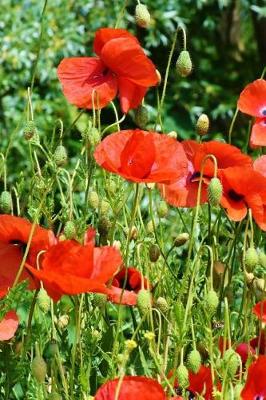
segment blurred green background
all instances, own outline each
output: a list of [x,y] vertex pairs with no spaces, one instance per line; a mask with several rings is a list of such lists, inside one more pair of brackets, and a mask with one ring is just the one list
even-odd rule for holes
[[[181,21],[186,26],[188,47],[194,66],[193,73],[186,79],[179,77],[175,70],[175,62],[182,45],[180,36],[171,70],[165,106],[165,131],[176,130],[181,138],[190,138],[195,136],[193,127],[196,119],[201,112],[207,113],[211,120],[210,138],[219,133],[226,137],[239,93],[247,83],[259,77],[266,63],[266,11],[265,0],[252,1],[244,0],[150,0],[145,2],[152,16],[151,28],[147,29],[136,27],[134,19],[134,11],[137,1],[127,0],[126,5],[126,12],[120,23],[120,27],[124,27],[136,34],[163,76],[175,29]],[[35,120],[41,134],[49,138],[57,118],[62,118],[66,127],[70,125],[76,113],[75,107],[69,106],[62,94],[56,73],[56,68],[62,58],[70,56],[92,55],[92,44],[95,31],[101,27],[113,27],[125,1],[97,0],[48,0],[43,22],[43,34],[32,99],[33,103]],[[22,128],[26,121],[27,88],[30,84],[34,63],[38,49],[38,40],[40,33],[40,21],[44,0],[1,0],[0,32],[0,116],[1,152],[5,149],[12,132],[15,139],[13,143],[13,156],[21,161],[25,153],[22,132]],[[233,136],[233,143],[240,145],[246,142],[248,119],[240,114]],[[156,103],[156,90],[152,89],[146,98],[152,114]],[[76,127],[67,138],[70,148],[80,137]],[[113,112],[108,109],[103,111],[103,121],[113,122]],[[127,117],[124,126],[134,126],[131,112]]]

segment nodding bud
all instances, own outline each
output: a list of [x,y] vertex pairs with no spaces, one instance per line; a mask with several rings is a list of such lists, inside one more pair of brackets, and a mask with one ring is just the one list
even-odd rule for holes
[[160,201],[157,211],[159,217],[162,218],[166,217],[168,213],[168,206],[166,202],[164,201]]
[[37,133],[37,129],[35,124],[34,121],[29,121],[25,126],[23,132],[24,138],[27,140],[29,140],[33,138]]
[[208,132],[210,123],[209,120],[208,116],[205,114],[201,114],[198,119],[196,123],[196,130],[199,135],[202,136],[206,135]]
[[140,3],[140,4],[137,5],[135,11],[135,16],[136,24],[141,27],[144,28],[145,28],[149,27],[151,20],[150,14],[146,6],[145,5]]
[[56,323],[57,327],[61,330],[64,330],[67,326],[69,323],[69,315],[65,314],[63,315],[62,315],[57,319]]
[[152,303],[152,299],[150,291],[149,291],[145,289],[141,289],[138,293],[137,298],[137,305],[141,315],[147,314],[150,309],[151,311]]
[[147,107],[143,105],[140,105],[135,111],[135,121],[136,125],[142,129],[145,129],[146,126],[149,121],[149,113]]
[[156,262],[158,259],[160,255],[160,250],[157,244],[151,244],[149,248],[149,257],[151,262]]
[[171,131],[166,135],[174,139],[177,139],[178,135],[176,131]]
[[[146,226],[146,229],[148,234],[152,234],[154,232],[154,228],[153,221],[151,220],[149,220]],[[156,226],[155,227],[156,229]]]
[[64,234],[66,238],[66,239],[70,240],[75,238],[76,236],[76,227],[74,222],[70,220],[66,222],[64,229]]
[[165,298],[160,296],[160,298],[159,296],[155,303],[155,307],[161,312],[165,314],[168,312],[169,308],[169,306],[166,299]]
[[234,350],[230,348],[231,349],[226,350],[223,357],[225,367],[227,370],[228,374],[231,379],[234,378],[240,365],[240,357]]
[[32,361],[31,367],[32,375],[34,376],[38,383],[44,383],[47,372],[47,365],[44,359],[40,355],[36,355],[34,359]]
[[213,177],[210,182],[207,189],[208,195],[208,200],[210,205],[214,207],[217,207],[220,203],[222,197],[223,191],[223,187],[221,182],[219,178],[215,177]]
[[41,288],[38,294],[37,299],[37,303],[40,309],[46,314],[50,309],[51,300],[47,292],[44,288]]
[[196,349],[194,349],[188,354],[187,363],[188,368],[195,374],[199,371],[201,364],[201,356],[200,352]]
[[211,317],[212,316],[215,314],[215,313],[219,303],[219,299],[217,293],[213,290],[211,290],[206,294],[205,299],[205,303],[206,309]]
[[68,159],[66,148],[62,145],[58,145],[55,150],[53,157],[56,165],[60,167],[64,166],[67,162],[67,157]]
[[110,205],[109,202],[105,201],[106,200],[101,200],[100,203],[99,210],[101,215],[103,216],[107,215],[110,209]]
[[93,147],[100,143],[101,141],[101,136],[99,130],[97,128],[93,127],[94,128],[91,128],[89,135],[89,140],[91,144]]
[[187,242],[188,242],[188,241],[190,237],[188,233],[184,232],[185,233],[181,233],[177,235],[174,241],[174,245],[177,247],[179,247],[183,245]]
[[1,193],[0,200],[0,207],[3,212],[7,214],[11,212],[12,208],[12,197],[10,192],[8,191],[4,191]]
[[256,266],[259,262],[259,257],[257,252],[255,248],[253,247],[249,247],[251,248],[248,248],[245,255],[244,262],[245,267],[248,272],[252,272]]
[[88,195],[88,202],[90,206],[94,209],[97,209],[99,205],[99,197],[96,191],[90,191]]
[[186,389],[189,385],[189,374],[188,369],[184,366],[186,365],[181,364],[177,369],[176,375],[178,382],[179,387],[182,389]]
[[129,232],[129,229],[127,229],[127,235],[129,235],[130,240],[136,240],[138,236],[138,230],[136,226],[132,226],[131,230]]
[[161,75],[158,69],[156,69],[156,74],[158,78],[158,85],[160,85],[162,80]]
[[179,55],[179,56],[176,63],[176,67],[178,74],[182,76],[183,77],[187,77],[192,71],[192,63],[189,52],[187,50],[183,50]]

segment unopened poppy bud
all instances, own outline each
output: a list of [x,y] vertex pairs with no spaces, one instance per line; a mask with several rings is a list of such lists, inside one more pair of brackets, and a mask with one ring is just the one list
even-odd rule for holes
[[160,201],[157,211],[159,217],[162,218],[166,217],[168,213],[168,206],[166,202],[164,201]]
[[140,3],[140,4],[137,5],[135,11],[135,16],[136,24],[139,26],[143,28],[147,28],[150,24],[151,20],[150,14],[146,6],[145,5]]
[[194,373],[196,374],[199,370],[201,365],[201,355],[199,351],[195,349],[188,354],[187,363],[188,368]]
[[245,272],[245,277],[248,284],[251,284],[253,281],[255,277],[253,273]]
[[90,191],[88,195],[88,202],[90,206],[94,209],[97,209],[99,205],[99,197],[97,193],[98,192],[92,191]]
[[208,191],[208,200],[210,205],[214,207],[217,207],[220,203],[222,196],[223,191],[223,187],[219,178],[215,177],[213,177],[210,182],[208,186],[207,193]]
[[185,244],[189,239],[190,238],[188,233],[184,232],[185,233],[181,233],[177,235],[174,241],[174,245],[177,247],[179,247]]
[[150,234],[154,232],[154,230],[153,221],[151,220],[149,221],[148,222],[146,226],[147,233],[151,233]]
[[137,346],[137,344],[135,340],[128,339],[130,340],[126,340],[125,343],[125,347],[126,349],[129,353],[133,351]]
[[182,50],[177,60],[176,65],[177,72],[183,77],[187,77],[192,71],[192,63],[189,52],[186,50]]
[[62,315],[61,315],[56,322],[57,327],[61,330],[64,330],[66,328],[69,323],[69,316],[66,314]]
[[253,284],[254,289],[258,290],[262,292],[265,292],[266,288],[266,284],[265,279],[261,278],[255,278],[252,282],[252,286]]
[[58,351],[58,345],[56,340],[54,339],[52,339],[48,344],[45,353],[45,357],[48,358],[54,358]]
[[62,145],[58,145],[55,150],[53,157],[56,165],[60,167],[64,166],[67,162],[67,157],[68,159],[66,148]]
[[196,129],[197,133],[201,136],[203,136],[207,134],[209,129],[209,124],[210,124],[208,116],[205,114],[201,114],[198,119],[196,123]]
[[138,236],[138,230],[136,226],[132,226],[130,233],[128,228],[127,230],[127,234],[129,235],[130,240],[136,240]]
[[147,313],[151,308],[152,304],[151,292],[145,289],[141,289],[138,293],[137,298],[137,305],[141,315],[143,315]]
[[240,366],[240,358],[238,354],[232,349],[231,348],[227,350],[226,350],[224,354],[223,359],[225,364],[225,368],[227,369],[229,377],[232,378],[234,377],[237,371]]
[[266,254],[264,252],[260,252],[259,255],[259,264],[264,268],[266,268]]
[[143,105],[140,105],[135,111],[135,121],[136,125],[142,129],[145,129],[147,124],[149,121],[149,115],[147,107]]
[[34,376],[38,383],[44,383],[47,372],[47,366],[45,360],[40,355],[36,355],[32,361],[31,367],[32,375]]
[[206,310],[207,310],[209,315],[212,316],[215,314],[217,308],[219,303],[219,299],[217,293],[213,290],[211,290],[206,294],[205,299]]
[[244,263],[245,267],[248,272],[252,272],[257,264],[259,263],[259,257],[257,252],[255,248],[253,247],[251,247],[247,249],[245,256]]
[[189,385],[189,374],[188,369],[184,366],[186,365],[181,364],[177,369],[176,375],[177,377],[178,382],[178,386],[183,389],[186,389]]
[[155,70],[157,71],[155,71],[158,78],[158,84],[159,86],[162,80],[161,75],[158,69]]
[[160,296],[160,298],[159,296],[155,303],[156,308],[164,314],[166,314],[168,312],[169,308],[169,306],[165,298]]
[[76,236],[76,227],[74,222],[70,220],[66,222],[64,229],[64,234],[67,240],[70,240],[75,238]]
[[95,307],[104,308],[106,304],[107,300],[107,296],[105,294],[99,293],[95,293],[93,297],[93,304]]
[[24,128],[23,133],[25,139],[28,140],[32,139],[37,132],[36,126],[34,122],[35,121],[28,121]]
[[178,135],[176,131],[171,131],[166,135],[174,139],[177,139]]
[[98,230],[99,234],[103,236],[107,236],[108,232],[112,225],[110,220],[109,219],[105,217],[101,217],[98,223]]
[[62,400],[62,396],[56,392],[52,391],[54,392],[51,392],[48,396],[48,400]]
[[100,133],[98,129],[94,127],[92,127],[89,133],[89,138],[90,142],[93,147],[100,143],[101,141],[101,137]]
[[37,299],[37,303],[40,309],[46,314],[50,309],[51,300],[47,292],[44,288],[41,288],[38,294]]
[[109,202],[105,201],[106,200],[101,200],[100,205],[100,210],[99,210],[101,215],[104,216],[107,214],[108,214],[109,210],[110,210],[110,206]]
[[1,211],[2,211],[7,214],[11,212],[12,208],[12,198],[10,192],[5,190],[5,191],[2,192],[0,198],[0,205]]
[[158,259],[160,255],[160,250],[158,246],[159,245],[153,244],[151,244],[149,248],[149,257],[151,262],[156,262]]

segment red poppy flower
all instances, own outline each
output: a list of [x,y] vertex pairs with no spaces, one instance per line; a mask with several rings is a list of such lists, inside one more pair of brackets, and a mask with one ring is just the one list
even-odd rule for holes
[[[209,368],[203,365],[202,364],[198,372],[196,373],[189,371],[189,387],[186,389],[193,395],[201,395],[206,400],[212,400],[213,398],[212,394],[213,390],[213,385],[210,366]],[[178,391],[178,382],[176,379],[175,383],[175,387]],[[168,375],[169,377],[173,375],[172,370]]]
[[[0,215],[0,257],[1,261],[0,268],[0,298],[4,296],[13,284],[17,273],[23,258],[23,253],[27,244],[30,234],[33,225],[28,221],[22,218],[8,215]],[[48,247],[56,242],[56,240],[52,232],[36,225],[31,242],[30,249],[27,259],[28,263],[35,267],[36,265],[36,258],[39,252],[48,248]],[[29,279],[30,288],[36,287],[32,278],[32,277],[25,268],[19,280]]]
[[257,351],[259,353],[257,354],[266,355],[266,335],[263,330],[262,332],[261,330],[261,334],[258,336],[254,338],[249,342],[253,349]]
[[[133,268],[127,268],[123,267],[123,269],[117,273],[114,277],[112,281],[112,286],[108,290],[108,300],[114,303],[126,305],[130,305],[134,306],[137,302],[137,293],[143,288],[145,289],[150,288],[149,282],[142,275],[137,269]],[[122,292],[123,292],[123,296],[121,298]],[[124,290],[123,290],[124,284],[125,286]],[[124,282],[126,278],[126,283]]]
[[0,341],[4,341],[12,339],[14,336],[19,324],[19,320],[17,315],[15,311],[8,311],[3,318],[0,323]]
[[266,155],[264,155],[255,160],[253,166],[254,170],[255,170],[260,173],[264,176],[266,177]]
[[[228,144],[223,143],[216,141],[210,141],[201,144],[195,141],[188,140],[182,142],[183,147],[187,156],[189,165],[187,175],[168,185],[159,185],[160,190],[162,195],[166,200],[170,204],[177,207],[194,207],[196,206],[199,181],[203,159],[208,155],[214,155],[217,161],[218,175],[220,171],[233,166],[247,166],[251,167],[252,163],[252,159],[248,156],[244,154],[237,148]],[[201,197],[201,204],[207,202],[207,187],[214,174],[214,162],[209,158],[204,165],[204,170]]]
[[95,35],[94,44],[94,51],[98,57],[81,57],[67,58],[62,60],[58,67],[58,76],[63,88],[64,94],[70,103],[74,104],[78,107],[92,109],[94,100],[95,108],[103,108],[119,93],[121,108],[124,113],[127,113],[129,109],[136,108],[141,102],[145,95],[148,88],[157,84],[159,80],[154,65],[145,54],[137,39],[127,31],[122,29],[103,28],[98,30]]
[[44,254],[40,271],[26,264],[28,270],[37,278],[42,281],[49,295],[57,302],[63,294],[73,295],[88,292],[92,292],[107,293],[106,283],[111,279],[122,263],[122,259],[119,251],[113,247],[108,246],[100,247],[94,247],[94,240],[91,238],[84,246],[77,242],[69,240],[63,241],[53,246]]
[[253,312],[262,322],[266,323],[266,300],[259,302],[253,307]]
[[[119,393],[118,400],[134,400],[137,398],[140,400],[166,400],[166,395],[161,385],[157,381],[150,378],[139,376],[127,376],[123,378],[123,379]],[[116,390],[119,380],[120,379],[115,379],[107,382],[99,388],[94,398],[96,400],[115,400]]]
[[240,355],[243,365],[245,365],[249,357],[255,355],[255,351],[252,346],[248,343],[241,343],[236,347],[235,351]]
[[252,400],[256,399],[261,400],[266,398],[266,356],[260,355],[257,360],[253,362],[250,366],[248,370],[248,374],[246,383],[241,393],[241,400]]
[[222,181],[223,189],[223,194],[221,204],[225,209],[230,219],[234,221],[240,221],[246,216],[248,207],[252,210],[252,214],[255,221],[262,230],[266,230],[266,178],[259,173],[250,168],[245,168],[235,167],[233,168],[228,168],[221,172],[220,177]]
[[237,105],[240,111],[251,116],[255,117],[255,122],[253,125],[251,134],[250,141],[251,146],[266,146],[266,81],[262,79],[259,79],[247,85],[240,95]]
[[166,135],[136,129],[138,130],[126,130],[114,133],[106,137],[97,147],[94,154],[95,160],[100,166],[109,171],[120,175],[126,179],[136,182],[144,182],[148,183],[155,182],[170,182],[183,176],[187,171],[187,159],[181,144]]

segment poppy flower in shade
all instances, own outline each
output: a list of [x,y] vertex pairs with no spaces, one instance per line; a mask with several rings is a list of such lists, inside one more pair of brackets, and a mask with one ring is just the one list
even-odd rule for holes
[[[150,378],[139,376],[124,376],[119,392],[118,400],[135,400],[137,397],[141,400],[166,400],[166,395],[161,385],[157,381]],[[116,392],[119,380],[120,379],[115,379],[107,382],[99,388],[95,395],[94,400],[115,400],[116,396]]]
[[137,302],[137,294],[142,288],[146,289],[150,288],[149,282],[142,275],[137,269],[133,268],[129,268],[123,267],[122,270],[117,273],[114,277],[112,281],[112,285],[108,291],[108,300],[114,303],[126,305],[130,305],[134,306]]
[[96,31],[94,42],[94,51],[97,57],[76,57],[63,59],[59,65],[57,70],[58,76],[63,88],[63,92],[69,102],[81,108],[85,108],[92,109],[94,104],[95,108],[104,108],[111,100],[112,102],[118,91],[122,112],[127,113],[129,109],[136,108],[141,102],[145,95],[148,88],[157,85],[159,81],[155,67],[146,55],[136,37],[127,31],[122,29],[103,28]]
[[[23,254],[29,240],[32,224],[25,219],[18,217],[7,215],[0,215],[0,258],[1,262],[0,267],[0,298],[4,296],[13,284],[17,273],[23,258]],[[46,249],[56,242],[53,232],[40,227],[36,225],[32,238],[27,260],[32,266],[36,267],[36,259],[39,252]],[[29,288],[34,288],[35,285],[31,275],[26,269],[24,269],[20,278],[20,281],[28,279],[30,284]]]
[[[170,204],[177,207],[194,207],[196,206],[200,175],[203,160],[208,155],[213,155],[217,161],[218,173],[227,168],[235,166],[243,166],[252,167],[252,159],[248,156],[242,153],[237,147],[216,141],[212,141],[201,143],[191,140],[181,142],[188,159],[188,173],[179,179],[167,185],[158,185],[162,195],[166,200]],[[207,202],[207,187],[211,179],[214,175],[214,165],[213,160],[209,158],[205,161],[204,168],[201,196],[201,204]]]
[[222,171],[220,175],[223,187],[223,195],[221,201],[221,205],[225,208],[229,218],[234,221],[240,221],[246,216],[248,208],[251,209],[253,218],[262,230],[266,230],[266,178],[259,173],[250,168],[245,168],[236,167],[232,168],[228,168]]
[[241,393],[241,400],[261,400],[266,399],[266,356],[260,355],[257,360],[252,363],[249,368],[246,383]]
[[240,95],[237,105],[239,110],[248,115],[255,117],[255,121],[253,125],[250,140],[250,146],[266,146],[266,81],[262,79],[259,79],[247,85]]
[[253,312],[258,318],[260,320],[264,323],[266,323],[266,300],[259,302],[253,307]]
[[17,315],[15,311],[8,311],[10,312],[6,313],[2,320],[0,322],[0,341],[5,341],[9,340],[13,338],[17,329],[19,325],[19,320]]
[[264,331],[261,331],[260,335],[254,338],[249,342],[253,349],[259,353],[257,354],[266,355],[266,333],[265,335]]
[[255,170],[260,173],[264,176],[266,177],[266,155],[264,155],[255,160],[253,166],[254,170]]
[[40,271],[26,264],[27,269],[31,272],[33,276],[42,281],[48,293],[53,300],[58,301],[63,294],[72,295],[89,292],[107,293],[106,283],[112,278],[122,264],[122,259],[120,253],[116,248],[108,246],[100,247],[95,247],[93,237],[88,240],[87,236],[86,244],[82,245],[75,241],[70,240],[62,241],[48,249],[43,257]]
[[94,153],[95,160],[100,166],[110,172],[118,174],[128,180],[135,182],[144,182],[148,183],[157,182],[169,182],[177,179],[183,176],[187,173],[187,159],[184,151],[182,145],[174,139],[162,134],[140,130],[126,130],[111,134],[104,139],[97,147]]
[[256,354],[256,353],[252,346],[248,343],[241,343],[236,347],[235,351],[240,355],[242,362],[243,365],[245,365],[249,357],[251,357]]

